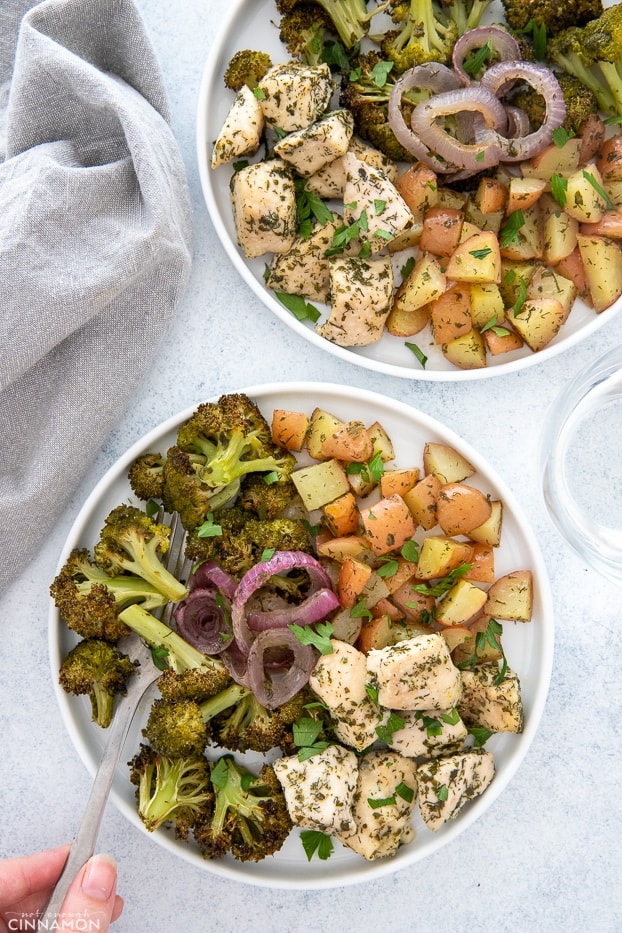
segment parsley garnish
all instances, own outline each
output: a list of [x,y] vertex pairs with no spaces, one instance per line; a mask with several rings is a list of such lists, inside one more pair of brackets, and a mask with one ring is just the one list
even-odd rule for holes
[[553,143],[559,148],[562,148],[571,138],[575,136],[575,132],[566,130],[562,125],[553,131],[552,136]]
[[447,801],[449,793],[447,786],[444,784],[438,787],[436,791],[436,796],[439,801]]
[[427,584],[413,584],[411,588],[415,592],[428,596],[439,597],[443,595],[451,589],[455,582],[471,570],[472,564],[468,563],[464,563],[455,568],[451,571],[435,585],[431,586]]
[[512,212],[508,217],[500,232],[500,244],[504,249],[512,244],[518,244],[520,241],[520,229],[525,223],[523,211],[519,209]]
[[300,833],[300,838],[308,861],[310,861],[316,853],[320,860],[327,860],[332,854],[334,850],[334,845],[332,839],[327,835],[319,831],[313,830],[302,830]]
[[298,760],[302,762],[325,750],[330,744],[326,741],[318,741],[318,737],[322,730],[322,723],[310,717],[303,717],[293,724],[292,728],[292,732],[294,744],[298,747]]
[[333,625],[329,622],[320,622],[313,625],[300,626],[294,623],[290,624],[288,627],[294,634],[300,643],[304,645],[310,645],[318,649],[322,655],[326,655],[332,653],[333,649],[331,640],[331,636],[333,632]]
[[373,809],[377,809],[382,807],[387,806],[395,805],[396,799],[394,795],[389,797],[376,799],[372,798],[367,798],[367,802],[369,806]]
[[583,178],[587,180],[597,193],[604,199],[607,209],[610,210],[616,208],[606,191],[598,181],[594,177],[591,173],[584,169],[582,173]]
[[484,650],[487,645],[501,653],[502,662],[497,676],[494,682],[496,686],[503,681],[508,667],[506,658],[501,644],[500,637],[503,630],[501,624],[491,617],[484,631],[476,633],[474,650],[472,655],[464,661],[459,662],[457,666],[461,669],[472,669],[476,667],[480,659],[479,654]]
[[201,525],[197,527],[196,532],[198,537],[203,538],[222,536],[222,528],[220,524],[215,523],[213,513],[209,512],[206,516],[206,519]]
[[396,788],[396,795],[401,797],[404,800],[409,803],[413,801],[414,795],[414,790],[406,784],[404,782],[400,782]]
[[468,728],[468,733],[474,737],[474,747],[482,747],[493,734],[493,732],[483,727],[472,726]]
[[463,69],[469,76],[473,77],[479,73],[482,68],[488,61],[492,59],[494,50],[491,40],[487,40],[487,42],[472,55],[465,60],[463,64]]
[[310,236],[312,225],[312,218],[315,218],[322,226],[333,219],[332,213],[323,200],[316,194],[307,189],[305,179],[297,179],[296,184],[296,203],[297,209],[298,231],[300,236],[305,237]]
[[292,295],[279,291],[275,291],[275,295],[280,302],[300,321],[308,320],[315,322],[320,318],[320,312],[314,306],[306,301],[302,296],[296,295]]
[[551,193],[559,205],[563,208],[566,202],[566,197],[568,182],[566,178],[557,173],[553,173],[550,180],[551,188]]
[[401,729],[405,727],[405,720],[397,713],[392,711],[386,723],[377,726],[375,731],[379,739],[386,744],[390,744],[392,740],[393,734]]
[[486,258],[487,256],[491,254],[492,250],[489,246],[484,248],[470,251],[468,253],[478,260]]
[[420,364],[424,370],[427,363],[428,358],[419,347],[415,344],[407,341],[405,345],[414,355]]

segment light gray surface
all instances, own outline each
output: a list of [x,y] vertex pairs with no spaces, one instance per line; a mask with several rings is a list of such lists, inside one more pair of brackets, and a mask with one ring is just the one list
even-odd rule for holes
[[48,586],[69,528],[90,490],[111,464],[152,426],[209,395],[263,382],[313,379],[369,388],[410,403],[447,424],[480,450],[516,493],[531,520],[546,557],[557,613],[556,654],[550,695],[540,731],[513,782],[480,821],[428,861],[376,883],[324,892],[273,891],[230,883],[174,859],[133,828],[110,806],[105,817],[99,846],[117,856],[125,912],[113,929],[122,933],[206,933],[267,933],[366,928],[442,933],[521,931],[614,931],[622,930],[620,828],[620,592],[585,566],[559,537],[544,511],[539,492],[538,458],[539,432],[550,401],[578,369],[622,337],[622,317],[577,348],[521,374],[462,385],[422,383],[384,377],[342,362],[311,347],[267,313],[236,275],[214,235],[202,201],[194,155],[194,114],[203,61],[229,0],[139,0],[170,92],[174,130],[184,153],[195,214],[195,258],[189,289],[159,363],[151,369],[135,400],[115,428],[42,550],[0,601],[3,639],[0,672],[3,750],[0,772],[1,854],[22,854],[65,841],[74,829],[91,782],[67,735],[55,703],[47,651]]

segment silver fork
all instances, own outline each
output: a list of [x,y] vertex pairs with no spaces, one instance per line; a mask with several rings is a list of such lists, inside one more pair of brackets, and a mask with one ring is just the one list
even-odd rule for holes
[[[87,803],[65,865],[45,909],[39,917],[38,925],[40,930],[56,929],[54,923],[57,919],[67,892],[77,874],[93,854],[102,819],[119,759],[135,712],[144,694],[161,673],[154,665],[150,650],[137,635],[133,634],[123,641],[123,649],[130,657],[140,662],[137,672],[129,681],[126,694],[117,701],[113,719],[109,727],[107,741],[95,775]],[[168,570],[181,580],[188,569],[188,561],[184,558],[185,533],[177,513],[173,513],[168,521],[171,527],[170,545],[164,563]],[[153,611],[164,623],[169,624],[174,606],[170,602],[159,610]],[[157,517],[160,521],[164,517],[162,509]]]

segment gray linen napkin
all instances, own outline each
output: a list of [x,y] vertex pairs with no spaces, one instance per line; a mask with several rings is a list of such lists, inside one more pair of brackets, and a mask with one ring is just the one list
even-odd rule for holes
[[22,569],[53,524],[151,362],[185,289],[191,262],[192,221],[183,162],[169,126],[166,94],[158,64],[138,11],[129,0],[0,0],[0,461],[0,590]]

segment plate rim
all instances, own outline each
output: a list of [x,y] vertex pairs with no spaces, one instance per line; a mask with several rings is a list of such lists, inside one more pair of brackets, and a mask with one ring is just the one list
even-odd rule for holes
[[195,124],[195,149],[201,189],[208,213],[222,246],[234,268],[264,306],[295,333],[317,348],[353,365],[376,372],[409,380],[429,382],[469,382],[508,375],[542,364],[581,343],[603,327],[622,309],[622,296],[610,307],[599,313],[593,310],[593,319],[579,330],[566,336],[562,326],[560,341],[556,338],[543,349],[518,358],[477,369],[463,370],[458,368],[430,370],[417,368],[413,357],[413,368],[368,357],[352,348],[341,347],[320,336],[311,328],[296,319],[261,283],[244,260],[229,232],[219,209],[215,193],[216,174],[209,168],[209,160],[206,156],[210,143],[208,131],[210,91],[222,77],[218,72],[218,60],[237,19],[254,0],[232,0],[207,54],[199,86]]
[[[415,845],[401,864],[389,858],[371,862],[361,859],[361,871],[347,871],[347,878],[340,874],[335,882],[330,871],[322,876],[311,876],[305,881],[284,877],[276,880],[259,874],[242,877],[233,866],[218,861],[197,861],[196,854],[177,845],[166,833],[150,834],[138,820],[136,811],[119,790],[119,785],[127,790],[127,775],[121,778],[119,763],[110,796],[117,810],[137,829],[171,854],[220,877],[258,887],[294,890],[316,890],[347,886],[372,881],[408,868],[437,852],[466,830],[489,809],[511,782],[524,761],[540,725],[551,683],[554,647],[554,616],[550,580],[538,540],[518,500],[503,478],[483,455],[451,428],[413,405],[376,391],[331,382],[293,381],[276,381],[229,390],[247,394],[261,405],[262,396],[311,394],[319,404],[324,397],[340,395],[347,401],[393,407],[398,415],[417,422],[417,427],[441,434],[494,483],[519,525],[521,533],[538,564],[538,594],[541,606],[541,650],[539,656],[540,676],[535,688],[530,713],[516,748],[511,751],[511,761],[503,776],[497,775],[483,796],[473,801],[456,822],[447,826],[443,835],[432,837],[423,853]],[[67,535],[56,568],[57,572],[87,525],[93,510],[110,485],[121,476],[135,457],[173,429],[192,413],[201,402],[197,402],[170,416],[132,443],[102,475],[82,504]],[[95,773],[97,760],[79,729],[71,699],[58,684],[58,671],[61,661],[60,646],[61,624],[58,611],[50,597],[48,623],[48,650],[53,687],[64,725],[79,757],[91,775]],[[222,395],[222,391],[208,397],[204,401],[215,400]]]

